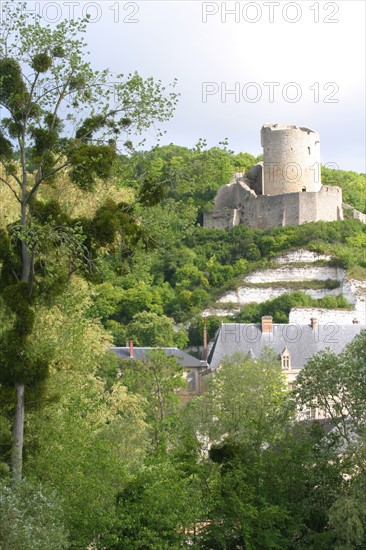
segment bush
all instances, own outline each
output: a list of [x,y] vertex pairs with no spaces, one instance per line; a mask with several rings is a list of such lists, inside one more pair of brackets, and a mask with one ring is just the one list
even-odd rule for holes
[[62,521],[62,510],[53,492],[39,485],[33,485],[25,480],[15,487],[10,487],[6,484],[0,482],[0,550],[63,550],[69,548],[68,537]]

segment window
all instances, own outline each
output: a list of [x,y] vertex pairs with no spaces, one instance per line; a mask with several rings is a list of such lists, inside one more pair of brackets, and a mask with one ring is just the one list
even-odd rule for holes
[[313,407],[309,408],[307,408],[304,413],[305,419],[315,419],[316,417],[316,409]]
[[188,371],[186,375],[187,383],[188,381],[188,386],[190,391],[195,391],[196,389],[196,379],[195,372],[191,371]]
[[291,368],[291,356],[289,351],[287,347],[286,347],[281,354],[281,368],[287,370]]

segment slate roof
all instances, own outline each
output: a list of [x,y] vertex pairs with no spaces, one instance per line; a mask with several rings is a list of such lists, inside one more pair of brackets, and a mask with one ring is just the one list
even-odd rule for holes
[[[180,350],[177,348],[170,348],[172,347],[164,348],[140,347],[134,346],[133,351],[133,359],[140,360],[146,360],[148,351],[160,349],[164,351],[167,356],[174,356],[178,363],[182,366],[186,368],[199,368],[206,367],[206,361],[201,361],[185,352]],[[110,351],[114,352],[119,358],[124,359],[130,359],[130,347],[111,347]]]
[[273,333],[262,333],[261,324],[223,323],[221,328],[218,332],[215,341],[208,358],[208,362],[211,369],[217,369],[224,358],[230,356],[236,352],[241,352],[246,356],[258,359],[266,346],[270,346],[279,356],[287,346],[291,356],[291,369],[298,369],[302,368],[310,356],[326,348],[331,348],[337,355],[366,326],[358,324],[350,325],[339,325],[335,323],[329,323],[313,328],[309,325],[287,324],[273,324]]

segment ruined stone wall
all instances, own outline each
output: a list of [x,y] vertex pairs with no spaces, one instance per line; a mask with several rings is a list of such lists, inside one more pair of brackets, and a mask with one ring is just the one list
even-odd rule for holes
[[230,229],[239,223],[238,209],[232,209],[224,208],[219,210],[215,209],[214,211],[210,212],[203,212],[203,226],[218,229]]
[[273,227],[288,225],[297,225],[299,218],[299,202],[297,192],[286,196],[280,195],[271,197],[267,196],[260,196],[253,199],[250,198],[240,209],[240,223],[246,224],[250,226],[265,229]]
[[317,192],[321,189],[320,172],[320,138],[318,133],[308,128],[275,124],[267,124],[262,127],[261,134],[261,141],[263,149],[263,195],[274,195],[304,191],[309,192]]
[[301,194],[298,194],[299,198],[299,215],[298,224],[309,223],[307,222],[317,221],[322,218],[320,213],[318,213],[318,193],[310,192],[312,193],[306,193],[302,192]]
[[219,189],[215,198],[214,203],[215,210],[220,210],[228,208],[230,209],[234,209],[239,207],[246,202],[249,196],[255,197],[256,196],[254,191],[250,189],[246,183],[246,177],[237,177],[238,175],[236,173],[232,182],[221,187]]
[[[240,193],[240,201],[236,202],[237,208],[223,208],[229,201],[225,202],[225,195],[222,191],[221,200],[216,202],[222,207],[215,210],[211,213],[204,214],[204,226],[224,229],[233,227],[239,223],[245,224],[252,227],[264,229],[281,226],[296,225],[318,221],[331,221],[343,218],[342,211],[342,193],[340,187],[324,186],[319,193],[291,193],[284,195],[276,195],[272,196],[264,195],[258,197],[240,187],[238,193]],[[237,196],[234,187],[229,190],[229,198]],[[232,204],[236,204],[234,199]]]
[[342,208],[344,213],[344,217],[346,218],[357,219],[361,221],[362,223],[366,224],[366,214],[363,213],[357,210],[351,206],[344,203],[342,203]]
[[[320,192],[316,194],[317,206],[317,220],[328,221],[333,221],[343,219],[342,196],[342,192],[341,188],[334,186],[322,186]],[[305,222],[300,221],[301,224]]]

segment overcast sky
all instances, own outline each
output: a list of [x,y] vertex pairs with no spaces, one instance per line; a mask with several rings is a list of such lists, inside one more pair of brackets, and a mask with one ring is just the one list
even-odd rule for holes
[[[122,2],[117,0],[97,2],[64,0],[58,3],[66,17],[73,10],[76,17],[86,8],[93,22],[89,27],[88,38],[93,65],[121,74],[137,70],[144,77],[151,76],[169,83],[176,77],[181,98],[173,119],[164,128],[167,132],[162,142],[194,147],[200,137],[206,138],[210,147],[228,137],[230,148],[237,152],[246,151],[256,155],[261,154],[260,129],[264,122],[290,124],[309,127],[320,132],[322,163],[334,163],[341,169],[365,172],[365,3],[361,0],[340,0],[336,2],[299,0],[295,2],[281,1],[207,2],[180,0]],[[53,18],[52,2],[43,1],[43,15]]]

